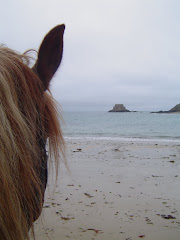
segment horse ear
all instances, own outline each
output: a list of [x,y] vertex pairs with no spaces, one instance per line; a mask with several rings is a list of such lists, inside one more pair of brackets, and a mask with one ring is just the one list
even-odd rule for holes
[[35,64],[31,70],[35,71],[41,80],[43,84],[45,91],[49,86],[49,84],[53,76],[57,70],[60,64],[62,59],[63,49],[63,36],[65,28],[64,24],[57,26],[50,31],[45,37],[40,46],[38,54],[38,58]]

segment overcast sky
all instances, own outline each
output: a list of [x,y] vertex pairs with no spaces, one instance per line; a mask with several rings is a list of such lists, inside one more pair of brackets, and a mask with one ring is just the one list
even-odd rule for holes
[[115,103],[122,103],[130,110],[168,110],[180,102],[180,0],[47,0],[33,0],[29,1],[21,0],[7,0],[1,2],[0,27],[0,42],[5,44],[9,47],[22,52],[28,49],[33,48],[37,50],[45,34],[53,27],[64,22],[66,26],[64,41],[64,55],[62,64],[55,77],[52,84],[52,91],[55,97],[61,103],[63,110],[110,110]]

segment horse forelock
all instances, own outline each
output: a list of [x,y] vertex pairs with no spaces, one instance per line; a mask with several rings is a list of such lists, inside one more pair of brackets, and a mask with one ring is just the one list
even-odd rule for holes
[[[61,149],[63,153],[63,141],[62,132],[60,127],[54,99],[46,92],[44,92],[41,81],[35,73],[28,67],[29,61],[28,56],[19,54],[5,47],[0,47],[0,136],[0,181],[1,185],[0,190],[0,208],[4,210],[0,216],[0,235],[1,239],[22,239],[29,236],[27,234],[29,226],[39,216],[42,207],[44,190],[38,174],[41,166],[42,156],[42,147],[39,143],[39,137],[43,138],[45,142],[48,137],[50,154],[55,157],[56,166],[58,164],[58,160]],[[10,233],[2,230],[4,224],[13,228],[17,238],[11,238]],[[12,215],[11,219],[5,216]],[[28,214],[23,211],[28,210]],[[27,202],[26,206],[23,201]]]

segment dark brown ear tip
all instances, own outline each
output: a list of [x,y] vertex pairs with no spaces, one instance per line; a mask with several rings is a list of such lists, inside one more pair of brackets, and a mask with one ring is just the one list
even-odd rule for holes
[[65,28],[65,24],[62,24],[60,25],[55,26],[52,30],[51,28],[50,32],[46,35],[45,39],[48,35],[48,37],[52,35],[50,34],[56,34],[54,35],[59,34],[61,35],[62,34],[63,36]]
[[62,31],[64,32],[65,30],[65,24],[62,24],[55,27],[56,28],[57,28]]
[[62,26],[63,30],[65,30],[65,24],[60,25]]

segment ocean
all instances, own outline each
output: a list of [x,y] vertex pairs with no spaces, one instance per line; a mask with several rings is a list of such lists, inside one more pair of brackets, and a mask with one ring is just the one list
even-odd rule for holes
[[66,124],[63,124],[63,130],[65,138],[92,138],[117,140],[118,139],[123,140],[160,141],[168,141],[180,142],[180,114],[158,114],[147,112],[138,112],[120,113],[98,112],[63,112],[63,118]]

